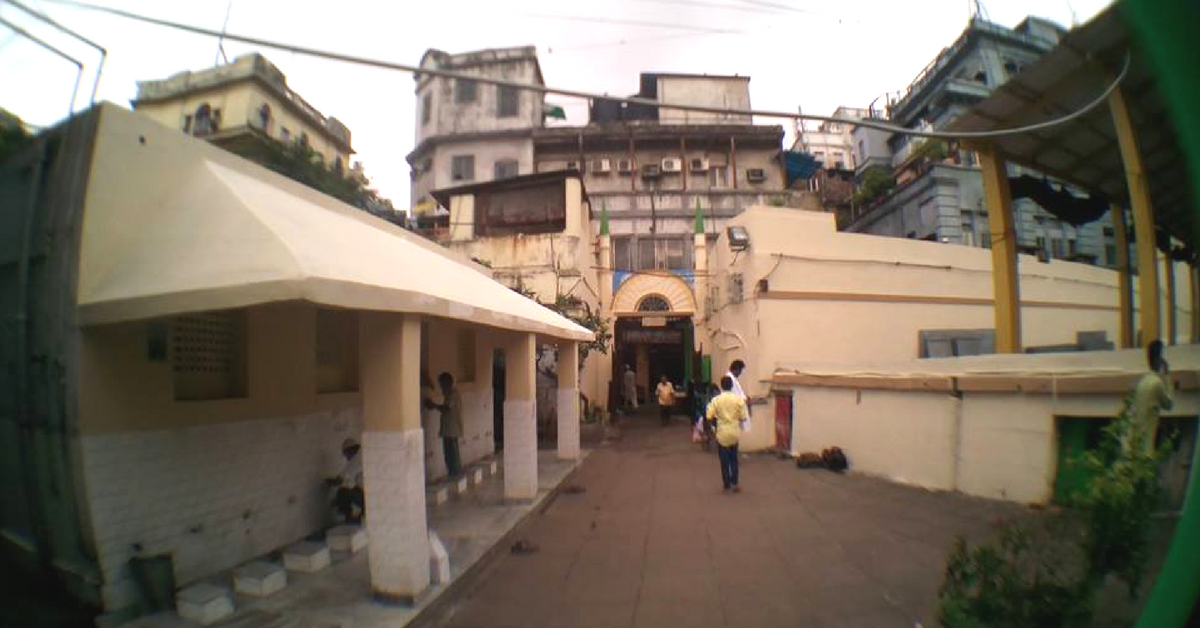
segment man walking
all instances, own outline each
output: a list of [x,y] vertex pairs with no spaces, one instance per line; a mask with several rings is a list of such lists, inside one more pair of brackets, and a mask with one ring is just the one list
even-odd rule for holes
[[674,405],[675,397],[674,387],[668,379],[666,375],[661,375],[659,383],[656,388],[656,395],[659,406],[661,422],[663,426],[667,426],[670,420],[670,416]]
[[740,492],[739,481],[738,447],[741,423],[747,419],[747,409],[742,397],[733,392],[734,379],[727,375],[721,378],[721,388],[723,392],[711,401],[706,412],[707,419],[716,421],[716,434],[723,486],[725,491]]
[[437,379],[443,395],[443,403],[437,406],[441,413],[441,420],[439,433],[443,441],[444,454],[448,476],[452,478],[457,477],[461,471],[461,463],[458,440],[462,435],[463,431],[461,411],[461,401],[458,391],[454,387],[454,379],[448,372],[442,372]]
[[744,361],[737,359],[731,363],[729,370],[726,376],[731,378],[732,382],[732,393],[740,397],[747,408],[746,416],[740,427],[742,431],[749,431],[751,427],[750,418],[748,408],[749,400],[740,383],[739,378],[746,366]]

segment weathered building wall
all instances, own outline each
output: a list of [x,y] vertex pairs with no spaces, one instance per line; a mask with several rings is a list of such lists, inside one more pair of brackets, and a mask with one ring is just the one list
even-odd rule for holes
[[[434,144],[413,168],[418,173],[412,181],[412,197],[415,203],[427,199],[431,191],[443,188],[493,180],[496,162],[510,160],[518,163],[518,176],[534,172],[533,142],[529,137],[506,136],[499,138],[469,139],[445,138]],[[455,180],[452,176],[452,162],[456,155],[469,155],[474,157],[474,171],[471,179]]]
[[[970,330],[994,328],[990,252],[979,248],[834,232],[833,216],[778,208],[755,207],[730,222],[746,226],[751,240],[749,251],[731,253],[724,235],[715,243],[708,332],[716,366],[723,367],[737,357],[749,364],[742,385],[752,397],[767,395],[770,375],[779,367],[814,362],[850,365],[882,360],[905,360],[919,357],[919,333],[923,330]],[[1060,260],[1042,264],[1029,256],[1020,256],[1023,346],[1075,344],[1077,331],[1104,331],[1110,341],[1117,341],[1119,320],[1115,271]],[[747,438],[747,447],[756,448],[773,445],[771,404],[754,406],[755,429]],[[1180,331],[1190,329],[1190,295],[1181,281],[1177,299]],[[731,297],[732,275],[740,275],[743,299],[740,303]]]
[[186,584],[304,537],[330,521],[329,492],[321,482],[341,470],[340,444],[345,437],[359,438],[361,405],[358,392],[318,393],[316,308],[300,304],[254,307],[246,311],[246,394],[240,397],[195,401],[175,401],[173,378],[175,370],[184,366],[150,358],[148,347],[155,323],[132,323],[89,327],[82,330],[79,398],[82,462],[96,547],[104,582],[102,590],[106,608],[117,610],[138,599],[127,561],[134,555],[173,554],[176,582]]
[[[738,110],[750,110],[749,77],[705,76],[685,76],[657,75],[657,95],[660,102],[696,105]],[[659,121],[669,124],[704,123],[732,123],[751,124],[751,116],[747,115],[710,113],[680,110],[663,107],[659,109]]]

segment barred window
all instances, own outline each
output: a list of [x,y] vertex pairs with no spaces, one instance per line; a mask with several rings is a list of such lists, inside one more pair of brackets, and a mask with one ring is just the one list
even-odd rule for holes
[[181,401],[221,399],[245,397],[247,392],[246,310],[229,310],[190,314],[177,317],[171,322],[171,359],[175,400]]

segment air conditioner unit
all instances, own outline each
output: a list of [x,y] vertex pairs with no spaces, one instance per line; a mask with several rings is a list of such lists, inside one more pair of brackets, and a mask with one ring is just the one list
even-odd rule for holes
[[567,161],[565,168],[569,170],[579,170],[579,162],[571,160],[573,161]]
[[631,160],[623,159],[617,161],[617,169],[618,173],[623,174],[627,174],[631,173],[633,169],[633,165]]
[[665,173],[675,173],[681,171],[681,163],[680,159],[674,158],[664,158],[661,163],[661,170]]
[[695,158],[691,159],[689,168],[691,172],[698,173],[706,172],[709,168],[709,163],[707,159]]
[[746,170],[746,176],[748,181],[753,182],[763,182],[767,178],[765,170],[760,168],[752,168]]
[[602,174],[608,174],[611,170],[611,163],[609,159],[597,159],[593,161],[591,170],[595,173]]
[[648,165],[643,165],[641,173],[643,179],[660,178],[662,173],[659,165],[655,164],[646,164]]

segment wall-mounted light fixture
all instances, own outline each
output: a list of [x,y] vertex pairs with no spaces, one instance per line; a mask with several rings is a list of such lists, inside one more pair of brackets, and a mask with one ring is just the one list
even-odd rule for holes
[[730,249],[733,251],[742,251],[748,249],[750,245],[750,240],[748,232],[745,227],[739,225],[727,226],[727,235]]

